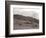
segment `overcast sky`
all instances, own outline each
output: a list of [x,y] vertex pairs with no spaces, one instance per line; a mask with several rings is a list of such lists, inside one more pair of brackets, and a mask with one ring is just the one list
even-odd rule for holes
[[39,19],[39,15],[41,11],[41,7],[39,6],[28,6],[24,5],[26,6],[22,5],[15,5],[13,8],[13,14],[17,14],[26,16],[33,17]]

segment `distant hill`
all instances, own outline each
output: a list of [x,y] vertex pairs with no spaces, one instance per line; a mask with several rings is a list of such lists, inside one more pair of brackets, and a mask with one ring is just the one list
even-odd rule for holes
[[35,18],[27,16],[26,18],[26,16],[18,15],[14,15],[14,29],[32,29],[33,28],[34,29],[39,28],[39,20]]
[[39,20],[35,18],[27,16],[26,18],[26,16],[18,15],[14,15],[14,18],[21,20],[26,20],[33,21],[37,23],[39,23]]

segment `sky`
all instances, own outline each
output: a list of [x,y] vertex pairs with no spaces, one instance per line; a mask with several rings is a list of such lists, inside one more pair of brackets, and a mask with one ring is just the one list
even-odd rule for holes
[[32,17],[38,19],[39,19],[39,15],[42,10],[41,11],[41,6],[32,6],[20,5],[14,5],[13,9],[13,13],[14,15],[19,14],[20,15]]

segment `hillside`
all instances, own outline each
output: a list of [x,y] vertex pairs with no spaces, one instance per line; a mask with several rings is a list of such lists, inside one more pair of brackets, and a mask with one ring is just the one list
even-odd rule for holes
[[14,30],[21,29],[38,29],[39,27],[39,20],[35,18],[31,17],[27,17],[20,15],[14,15]]

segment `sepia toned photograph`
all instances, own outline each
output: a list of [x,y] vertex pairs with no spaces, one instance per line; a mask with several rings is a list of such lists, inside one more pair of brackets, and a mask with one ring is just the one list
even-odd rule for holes
[[[19,7],[13,8],[13,18],[14,22],[13,20],[14,26],[13,24],[14,27],[13,28],[14,30],[25,29],[39,29],[39,12],[38,14],[37,10],[39,10],[39,8],[25,8],[25,6],[22,7],[22,4],[21,7]],[[34,11],[35,9],[36,11]]]
[[[5,6],[6,10],[5,9],[6,13],[6,22],[7,20],[6,25],[6,38],[8,36],[12,37],[19,36],[28,36],[31,35],[29,36],[38,35],[42,35],[43,34],[44,36],[44,28],[43,21],[44,17],[43,19],[44,6],[44,3],[40,3],[32,2],[25,2],[13,1],[6,1],[6,8]],[[8,35],[7,36],[7,34],[8,34]]]

